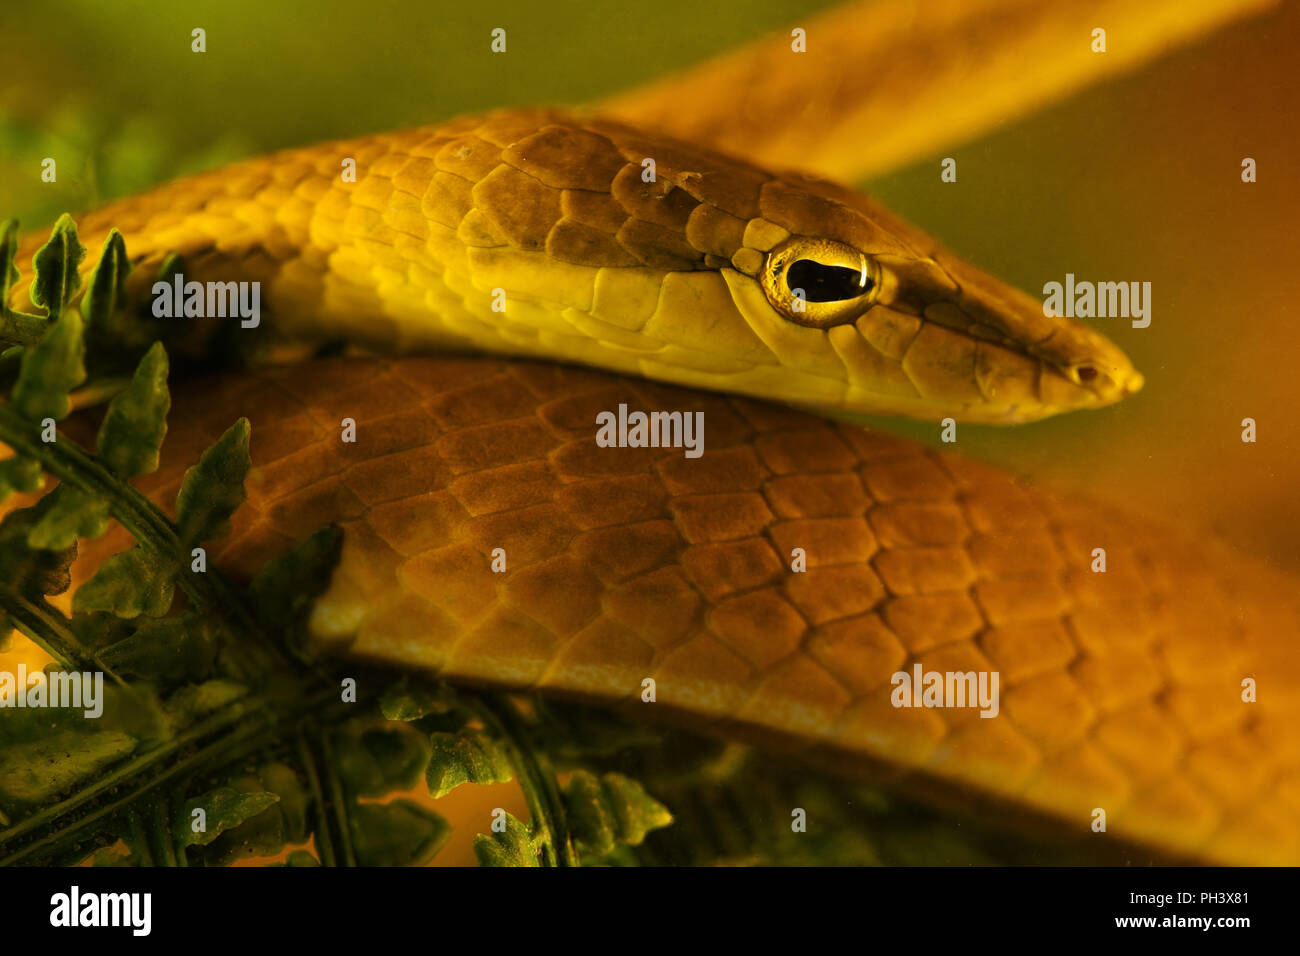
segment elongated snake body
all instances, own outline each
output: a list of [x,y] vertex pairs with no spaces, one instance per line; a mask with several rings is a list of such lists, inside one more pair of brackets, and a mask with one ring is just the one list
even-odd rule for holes
[[[783,407],[561,366],[489,359],[370,359],[311,363],[222,378],[178,399],[161,469],[142,484],[155,497],[171,494],[191,457],[240,414],[253,419],[251,493],[216,561],[237,576],[330,520],[345,527],[344,559],[311,621],[319,646],[490,686],[538,689],[809,752],[827,763],[926,793],[967,794],[1085,831],[1102,807],[1114,835],[1175,854],[1234,863],[1300,860],[1300,667],[1294,582],[1210,542],[1189,543],[1157,527],[1039,489],[955,456]],[[166,252],[184,256],[186,278],[263,281],[267,331],[282,340],[344,341],[376,351],[485,351],[593,365],[608,371],[820,408],[1007,423],[1113,402],[1140,387],[1142,379],[1109,341],[963,263],[871,201],[825,182],[778,175],[619,125],[544,111],[512,111],[421,129],[289,151],[174,183],[83,217],[78,226],[91,247],[119,227],[146,288]],[[619,407],[704,412],[705,454],[693,461],[676,449],[599,448],[595,415]],[[892,674],[923,670],[1000,673],[1001,713],[891,706]],[[841,266],[863,258],[861,299],[794,307],[771,264],[830,257]],[[111,534],[82,553],[80,574],[124,541]],[[1243,702],[1242,681],[1258,678],[1259,702]],[[340,441],[341,419],[355,420],[357,442]],[[656,681],[656,703],[640,700],[644,679]],[[1092,571],[1095,548],[1106,549],[1107,571]],[[795,548],[806,554],[807,571],[791,570]],[[495,548],[504,549],[506,571],[490,567]],[[358,181],[339,175],[351,158]]]

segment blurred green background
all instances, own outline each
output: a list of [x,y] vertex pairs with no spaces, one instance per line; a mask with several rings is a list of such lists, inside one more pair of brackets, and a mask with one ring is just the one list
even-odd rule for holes
[[[13,158],[13,134],[25,126],[62,135],[69,146],[85,146],[79,130],[92,120],[94,139],[107,142],[100,163],[101,193],[136,181],[170,162],[186,171],[212,156],[229,156],[443,120],[454,115],[503,106],[581,104],[740,43],[828,3],[793,0],[713,0],[706,4],[675,1],[650,3],[565,0],[465,3],[446,0],[288,0],[196,0],[182,4],[160,0],[43,0],[7,4],[0,46],[0,112],[10,118],[8,143],[0,143],[0,162]],[[72,166],[69,180],[42,191],[31,190],[29,177],[6,162],[0,202],[31,220],[49,219],[84,196],[86,174]],[[507,55],[489,55],[490,32],[498,26],[507,30]],[[206,29],[207,53],[191,53],[191,30]],[[34,141],[17,141],[26,160]]]
[[[1300,427],[1297,423],[1300,270],[1294,233],[1300,206],[1294,159],[1300,149],[1300,80],[1293,61],[1300,17],[1292,2],[1274,13],[1236,25],[1124,77],[864,186],[978,264],[1034,293],[1071,271],[1081,279],[1152,281],[1153,325],[1139,332],[1120,320],[1096,320],[1148,377],[1145,392],[1115,407],[1008,430],[963,426],[957,449],[1026,473],[1035,480],[1085,491],[1198,532],[1213,531],[1283,566],[1300,570]],[[197,0],[183,5],[145,0],[45,0],[5,5],[0,47],[0,212],[36,226],[171,175],[283,146],[422,123],[495,106],[590,101],[734,46],[826,5],[790,0],[660,0],[654,3],[492,2]],[[958,158],[958,184],[939,183],[939,155]],[[1243,155],[1259,161],[1259,183],[1247,187],[1238,179]],[[933,442],[935,426],[891,421],[887,426]],[[59,184],[40,184],[39,161],[59,157]],[[490,29],[508,30],[508,55],[488,55]],[[1259,443],[1240,443],[1240,420],[1258,419]],[[207,30],[207,53],[190,52],[190,30]]]

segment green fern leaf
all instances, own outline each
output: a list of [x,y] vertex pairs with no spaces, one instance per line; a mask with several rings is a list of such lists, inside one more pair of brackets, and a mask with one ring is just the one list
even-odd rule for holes
[[229,532],[229,518],[245,499],[246,495],[243,483],[251,466],[249,454],[250,424],[242,417],[202,454],[197,464],[186,471],[177,499],[177,522],[178,536],[185,547],[222,537]]
[[45,308],[51,318],[59,318],[81,286],[79,267],[87,252],[79,241],[74,221],[65,212],[56,222],[49,239],[36,253],[33,260],[35,275],[30,294],[34,304]]
[[13,389],[11,401],[18,414],[30,422],[40,423],[48,417],[57,421],[66,417],[70,409],[69,392],[85,380],[83,329],[82,319],[74,310],[62,314],[49,328],[39,343],[24,352],[18,379]]
[[167,387],[168,359],[161,343],[155,343],[139,363],[128,386],[111,401],[97,437],[97,453],[106,466],[117,476],[126,479],[153,472],[158,466],[160,447],[166,433],[166,420],[170,407],[170,394]]
[[362,804],[354,807],[349,819],[357,862],[363,866],[421,866],[429,862],[445,844],[451,833],[451,827],[440,815],[410,800],[400,799],[386,804]]
[[104,561],[94,575],[77,590],[73,599],[73,611],[78,614],[105,611],[124,618],[133,618],[143,614],[158,618],[168,611],[173,599],[177,561],[157,555],[138,544],[128,550],[112,556]]
[[471,731],[463,734],[437,733],[430,735],[432,755],[428,762],[426,777],[430,795],[435,798],[443,796],[464,783],[488,784],[511,781],[514,775],[508,753],[498,740],[481,731]]
[[474,849],[480,865],[486,867],[540,867],[539,853],[530,827],[509,814],[504,813],[505,830],[488,835],[480,834],[475,836]]

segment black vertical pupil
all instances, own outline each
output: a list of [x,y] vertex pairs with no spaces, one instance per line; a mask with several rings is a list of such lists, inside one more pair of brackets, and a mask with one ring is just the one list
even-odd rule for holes
[[787,286],[792,290],[803,289],[805,301],[814,302],[828,302],[852,299],[870,291],[874,281],[859,270],[839,266],[827,265],[813,260],[801,259],[791,264],[786,273]]

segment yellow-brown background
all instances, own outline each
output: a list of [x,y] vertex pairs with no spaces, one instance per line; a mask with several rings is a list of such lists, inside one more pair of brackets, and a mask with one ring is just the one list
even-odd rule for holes
[[[1119,319],[1096,320],[1148,377],[1145,391],[1116,407],[1008,430],[963,427],[958,449],[1056,485],[1083,490],[1194,530],[1217,533],[1281,566],[1300,572],[1300,424],[1300,259],[1296,234],[1300,211],[1300,75],[1294,67],[1300,7],[1288,2],[1274,13],[1229,28],[1143,69],[865,186],[971,260],[1032,292],[1072,271],[1079,279],[1151,281],[1154,295],[1151,327],[1136,331]],[[298,143],[422,123],[491,106],[586,102],[721,51],[824,6],[787,0],[657,0],[653,3],[359,3],[352,0],[273,4],[250,0],[187,3],[46,0],[5,5],[0,48],[0,216],[17,215],[32,227],[173,171]],[[488,32],[499,25],[510,31],[507,56],[488,54]],[[39,183],[39,159],[50,154],[59,161],[59,184]],[[958,183],[939,182],[938,158],[958,159]],[[1247,155],[1258,161],[1259,183],[1240,183],[1240,162]],[[1249,416],[1259,423],[1258,444],[1240,442],[1240,421]],[[889,422],[907,434],[933,441],[933,426]],[[208,53],[190,53],[190,29],[206,28]],[[17,645],[0,663],[9,669],[31,650]]]

